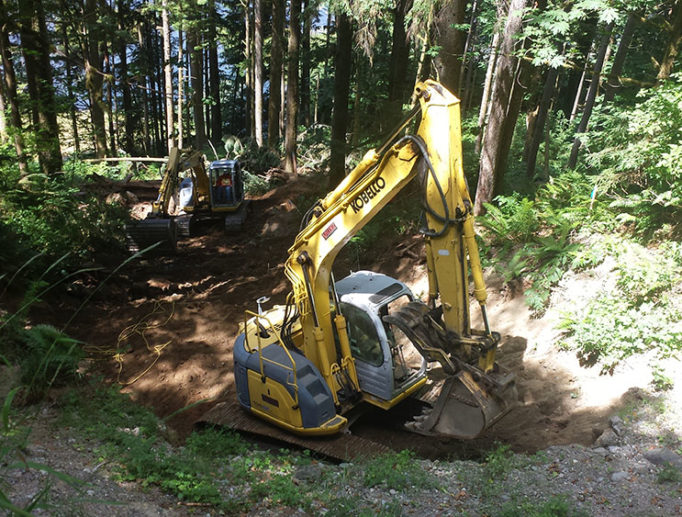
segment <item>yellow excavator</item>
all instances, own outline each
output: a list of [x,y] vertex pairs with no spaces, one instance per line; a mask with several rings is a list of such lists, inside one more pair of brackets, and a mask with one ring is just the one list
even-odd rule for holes
[[[410,397],[420,399],[424,413],[414,415],[404,426],[419,434],[467,439],[475,438],[510,410],[517,400],[514,377],[497,363],[495,357],[500,335],[490,329],[486,312],[487,295],[474,234],[473,208],[463,171],[459,100],[437,82],[427,81],[416,86],[419,103],[390,139],[378,149],[369,151],[351,173],[307,213],[285,264],[286,275],[294,288],[285,305],[263,310],[267,298],[258,299],[258,312],[248,311],[233,350],[238,403],[256,416],[299,436],[333,435],[347,429],[351,411],[366,403],[388,410]],[[423,193],[426,224],[424,230],[430,299],[426,303],[415,297],[404,283],[383,274],[361,271],[336,282],[331,268],[341,248],[397,194],[414,179]],[[469,279],[482,313],[483,330],[472,330],[469,303]],[[413,117],[421,115],[416,134],[402,135]]]
[[226,231],[240,230],[247,216],[248,201],[244,197],[244,178],[240,163],[235,159],[216,160],[210,163],[207,172],[202,152],[190,149],[182,150],[176,147],[171,149],[164,170],[161,184],[157,198],[152,204],[152,209],[145,219],[129,223],[126,227],[126,237],[129,250],[135,253],[155,243],[160,242],[154,251],[161,252],[175,252],[178,238],[191,236],[196,228],[204,222],[222,222]]

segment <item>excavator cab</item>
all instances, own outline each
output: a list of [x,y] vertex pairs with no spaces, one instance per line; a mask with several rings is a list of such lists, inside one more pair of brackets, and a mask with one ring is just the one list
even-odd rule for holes
[[392,313],[401,305],[414,299],[413,295],[406,285],[395,279],[382,274],[366,271],[353,273],[335,284],[341,302],[340,307],[347,323],[347,332],[361,391],[371,396],[366,401],[382,407],[425,379],[427,363],[400,329],[382,319]]
[[211,187],[210,192],[211,205],[214,211],[231,210],[237,206],[243,201],[244,189],[243,175],[240,164],[237,160],[218,160],[211,163],[209,169],[209,179]]

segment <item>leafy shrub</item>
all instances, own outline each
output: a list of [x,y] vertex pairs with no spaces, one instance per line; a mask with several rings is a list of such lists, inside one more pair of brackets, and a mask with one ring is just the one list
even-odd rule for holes
[[488,452],[485,459],[485,474],[489,480],[494,481],[509,472],[515,465],[514,461],[515,459],[513,452],[508,444],[500,444],[496,444],[496,448]]
[[244,170],[254,175],[262,174],[268,171],[269,169],[278,167],[280,163],[280,156],[266,146],[259,147],[254,140],[249,139],[244,147],[244,149],[239,158]]
[[244,171],[244,188],[248,195],[255,196],[261,195],[267,192],[272,188],[269,182],[262,177],[251,173],[247,171]]
[[614,288],[608,292],[596,293],[592,300],[564,316],[561,326],[567,333],[562,346],[576,350],[581,360],[587,364],[601,364],[603,373],[612,372],[618,363],[630,356],[656,350],[659,357],[668,357],[682,348],[682,307],[679,302],[682,282],[682,262],[679,258],[679,245],[670,244],[654,251],[632,242],[621,240],[619,246],[612,250],[617,262],[613,269],[616,279]]
[[326,169],[330,156],[330,151],[331,127],[327,125],[316,124],[300,132],[297,139],[298,164],[300,168],[304,168],[313,171],[320,172]]
[[477,219],[486,229],[492,244],[499,248],[494,266],[506,283],[523,276],[529,285],[525,292],[528,305],[539,313],[546,307],[552,287],[558,283],[569,268],[580,266],[585,257],[581,252],[582,247],[577,238],[580,228],[588,223],[595,227],[608,227],[611,220],[608,213],[590,204],[590,180],[583,175],[571,172],[552,180],[538,190],[533,200],[516,194],[496,197],[495,204],[486,204],[487,213]]

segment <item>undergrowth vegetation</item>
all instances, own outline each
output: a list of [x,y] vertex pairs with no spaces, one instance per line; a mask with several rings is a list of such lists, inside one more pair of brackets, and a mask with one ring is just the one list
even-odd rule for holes
[[[483,245],[492,257],[489,262],[506,283],[522,286],[528,305],[540,316],[550,304],[553,291],[568,274],[594,274],[593,269],[602,264],[598,273],[611,280],[563,316],[561,327],[564,332],[562,346],[574,350],[586,365],[598,364],[604,373],[612,372],[619,363],[632,355],[654,353],[661,359],[677,355],[682,348],[680,289],[682,282],[682,266],[679,237],[682,231],[682,178],[680,174],[682,111],[682,74],[677,74],[659,87],[641,90],[635,108],[612,105],[600,111],[591,132],[584,137],[586,151],[582,162],[575,171],[567,171],[555,165],[564,158],[560,155],[547,165],[552,173],[547,182],[523,195],[516,191],[498,196],[494,203],[486,205],[487,213],[478,219],[484,229]],[[565,136],[565,124],[560,123],[554,127],[553,143]],[[657,360],[651,360],[655,372]]]
[[31,265],[31,269],[39,271],[66,254],[63,266],[76,267],[106,253],[110,256],[117,250],[123,250],[123,225],[127,217],[126,208],[117,203],[110,202],[93,188],[92,174],[103,176],[118,177],[120,170],[87,165],[78,161],[70,161],[65,164],[63,173],[53,176],[33,173],[20,180],[18,170],[6,167],[0,174],[0,188],[4,194],[0,198],[0,235],[4,243],[0,250],[0,258],[5,272],[10,272],[36,253],[40,253],[41,257]]

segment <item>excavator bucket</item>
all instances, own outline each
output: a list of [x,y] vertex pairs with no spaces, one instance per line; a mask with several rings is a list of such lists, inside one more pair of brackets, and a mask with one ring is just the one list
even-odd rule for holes
[[174,220],[169,218],[149,218],[143,220],[132,222],[126,225],[126,240],[129,251],[134,252],[140,251],[160,241],[160,245],[153,249],[153,253],[172,253],[176,252],[177,230]]
[[449,343],[454,338],[445,331],[439,321],[439,317],[422,302],[412,301],[391,314],[383,317],[383,321],[400,329],[410,340],[420,354],[430,363],[439,363],[441,368],[432,369],[428,375],[432,388],[419,398],[428,406],[423,414],[406,424],[407,428],[418,433],[463,439],[474,439],[512,409],[517,401],[517,394],[513,374],[507,372],[496,362],[492,371],[486,373],[461,359],[450,351],[458,349]]
[[470,372],[463,370],[436,383],[427,395],[430,405],[423,413],[406,424],[407,428],[420,434],[461,439],[472,439],[477,437],[511,410],[517,402],[517,393],[512,379],[505,385],[499,385],[486,390],[482,384],[476,381]]

